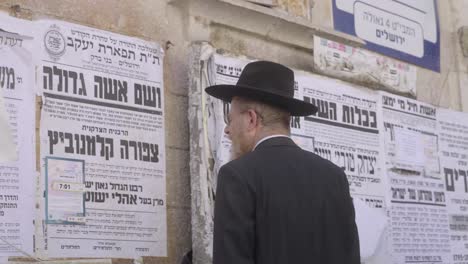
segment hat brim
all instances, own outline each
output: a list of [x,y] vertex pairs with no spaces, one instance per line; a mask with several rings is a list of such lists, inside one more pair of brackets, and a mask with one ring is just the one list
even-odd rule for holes
[[224,101],[231,102],[232,98],[236,96],[240,96],[260,101],[272,105],[277,106],[289,112],[293,116],[306,116],[311,115],[316,113],[318,109],[315,105],[297,99],[284,96],[272,93],[257,89],[254,87],[242,85],[216,85],[205,88],[205,92],[214,97],[220,99]]

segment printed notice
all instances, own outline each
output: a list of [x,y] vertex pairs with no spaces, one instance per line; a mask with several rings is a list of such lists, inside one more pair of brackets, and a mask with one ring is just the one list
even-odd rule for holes
[[453,264],[468,264],[468,114],[444,109],[438,109],[438,126],[440,149],[440,155],[443,178],[444,178],[448,205],[449,222],[450,230],[452,256],[451,260]]
[[42,203],[43,233],[39,235],[39,255],[49,257],[100,257],[135,258],[141,256],[167,256],[166,223],[166,201],[163,72],[163,54],[158,44],[77,25],[55,21],[39,21],[40,28],[38,38],[42,40],[40,64],[37,73],[37,85],[42,88],[43,104],[41,120],[41,153],[42,167],[41,190],[46,194]]
[[386,174],[389,183],[388,190],[388,195],[390,207],[390,217],[389,248],[392,255],[393,263],[450,263],[450,240],[446,193],[440,171],[440,165],[438,155],[436,123],[437,109],[433,106],[407,98],[381,92],[381,98],[383,122],[383,140],[385,144],[386,166]]
[[[34,200],[36,188],[35,159],[35,142],[34,133],[35,129],[34,94],[34,67],[30,45],[32,37],[24,36],[18,33],[0,32],[0,96],[4,96],[0,102],[4,104],[0,108],[4,111],[2,114],[7,126],[9,136],[1,134],[2,139],[10,140],[7,145],[2,145],[2,151],[8,151],[9,161],[0,162],[0,256],[23,256],[27,254],[33,254],[34,216]],[[24,22],[17,19],[6,17],[0,14],[0,23],[3,28],[19,28]],[[15,23],[19,27],[14,27]]]

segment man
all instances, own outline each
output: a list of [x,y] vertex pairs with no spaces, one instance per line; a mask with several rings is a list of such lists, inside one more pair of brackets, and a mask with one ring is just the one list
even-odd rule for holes
[[215,207],[213,264],[298,264],[306,263],[329,264],[360,264],[359,245],[353,205],[346,176],[342,170],[328,161],[312,153],[302,150],[289,137],[290,115],[303,116],[313,114],[318,110],[314,105],[293,98],[294,92],[294,73],[287,67],[272,62],[260,61],[248,64],[244,69],[236,85],[217,85],[206,88],[207,94],[232,103],[225,132],[231,140],[234,160],[223,166],[219,171]]

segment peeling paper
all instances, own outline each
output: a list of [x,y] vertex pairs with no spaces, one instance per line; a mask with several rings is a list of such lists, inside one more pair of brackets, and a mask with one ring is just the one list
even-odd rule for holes
[[0,162],[11,162],[16,161],[18,157],[17,154],[17,150],[11,131],[8,120],[10,120],[5,108],[2,90],[0,90]]

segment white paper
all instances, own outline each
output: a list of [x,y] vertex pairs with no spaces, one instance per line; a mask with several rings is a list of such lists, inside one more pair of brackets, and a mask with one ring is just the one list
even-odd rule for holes
[[77,25],[56,21],[39,21],[40,29],[38,35],[41,41],[40,63],[37,74],[37,84],[42,90],[44,104],[41,119],[41,148],[42,174],[41,189],[45,192],[41,216],[43,227],[39,255],[47,257],[93,257],[136,258],[142,256],[167,256],[165,146],[164,127],[163,54],[158,44]]
[[420,133],[403,128],[404,129],[396,128],[394,134],[395,132],[395,158],[396,162],[406,164],[412,164],[418,166],[423,167],[425,162],[424,151],[424,142],[423,138]]
[[[2,89],[0,89],[0,135],[2,135],[0,138],[0,162],[11,162],[17,160],[17,154],[16,145],[14,142],[9,123],[9,116],[6,111],[4,102]],[[0,79],[2,74],[3,67],[0,66]]]
[[360,199],[354,199],[354,203],[355,211],[359,213],[356,214],[356,223],[358,227],[360,244],[361,252],[361,261],[365,261],[364,262],[374,256],[380,241],[384,233],[384,230],[387,225],[388,220],[385,214],[385,210],[383,208],[379,210],[372,208]]
[[447,214],[447,203],[443,180],[441,179],[437,144],[436,117],[437,109],[433,106],[403,97],[381,92],[382,113],[383,121],[382,127],[386,158],[386,176],[389,182],[388,191],[390,223],[388,246],[394,264],[405,263],[450,263],[450,243],[449,224]]
[[438,125],[441,163],[443,177],[445,182],[446,198],[448,204],[449,222],[450,226],[452,258],[454,264],[468,264],[468,114],[444,109],[438,109]]
[[[26,43],[31,40],[19,34],[7,33],[0,33],[0,96],[3,100],[0,104],[0,118],[7,122],[8,128],[2,127],[0,133],[2,140],[7,140],[7,144],[2,144],[0,152],[8,150],[11,162],[0,162],[0,238],[0,256],[22,256],[33,253],[34,215],[34,202],[36,182],[35,172],[35,142],[34,133],[35,129],[34,76],[34,69],[31,52]],[[7,18],[0,13],[0,23],[4,29],[16,24],[22,24],[19,20]]]
[[401,92],[409,93],[415,95],[416,93],[416,78],[417,80],[416,68],[412,65],[388,58],[379,54],[362,49],[349,46],[340,43],[314,36],[314,63],[319,70],[325,74],[342,78],[353,78],[361,81],[365,80],[371,83],[375,83],[392,89]]

